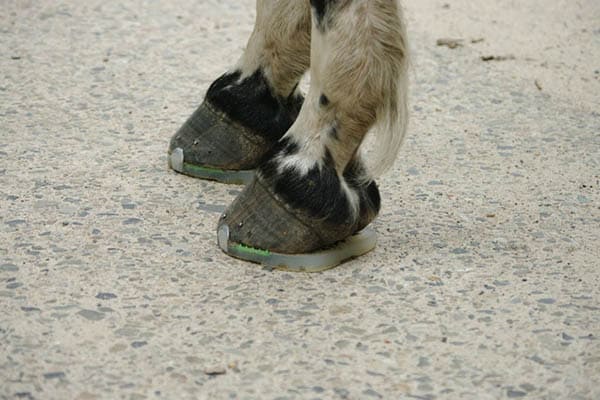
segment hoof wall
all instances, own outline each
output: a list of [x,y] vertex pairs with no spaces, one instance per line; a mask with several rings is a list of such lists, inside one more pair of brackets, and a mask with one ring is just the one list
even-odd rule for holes
[[242,184],[244,185],[250,182],[254,176],[254,170],[242,170],[238,171],[234,170],[227,170],[209,167],[200,166],[188,163],[185,162],[184,152],[183,149],[178,147],[172,150],[168,157],[169,167],[175,171],[182,174],[197,178],[206,179],[228,184]]
[[320,272],[334,267],[346,261],[363,255],[374,249],[376,245],[376,233],[370,229],[365,229],[325,249],[306,254],[284,254],[248,247],[242,244],[229,242],[229,227],[224,224],[219,227],[217,234],[219,247],[227,254],[236,258],[260,264],[279,270],[295,272]]

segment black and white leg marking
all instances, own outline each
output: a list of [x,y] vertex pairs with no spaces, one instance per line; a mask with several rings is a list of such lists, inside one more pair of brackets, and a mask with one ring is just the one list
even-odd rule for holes
[[[360,148],[366,135],[372,128],[383,127],[387,129],[378,139],[384,142],[381,149],[394,151],[401,142],[406,122],[405,101],[406,96],[405,81],[406,55],[404,29],[400,12],[394,0],[311,0],[313,22],[311,48],[311,86],[298,117],[265,164],[260,169],[261,177],[267,181],[278,195],[293,207],[305,210],[312,216],[343,224],[354,223],[361,218],[362,209],[379,210],[379,196],[372,178],[359,156]],[[380,165],[388,166],[396,155],[387,151],[380,151],[376,156]]]
[[[373,172],[380,172],[390,166],[395,157],[406,128],[406,55],[404,26],[396,0],[311,0],[312,18],[310,65],[311,85],[298,117],[258,169],[256,177],[244,190],[223,216],[219,225],[220,242],[227,253],[249,260],[272,253],[293,255],[317,252],[343,242],[371,222],[379,211],[380,199]],[[376,140],[380,146],[374,154],[374,168],[365,166],[361,157],[361,146],[369,130],[377,132]]]
[[303,101],[303,96],[296,89],[286,97],[282,97],[276,94],[272,86],[267,80],[263,71],[260,67],[250,76],[241,79],[241,70],[225,74],[213,82],[206,95],[207,101],[223,112],[231,119],[258,134],[272,141],[280,139],[293,123],[297,116]]

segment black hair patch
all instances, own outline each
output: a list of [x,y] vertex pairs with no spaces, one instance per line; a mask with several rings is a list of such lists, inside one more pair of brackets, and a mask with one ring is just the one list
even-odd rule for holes
[[[305,174],[300,174],[295,168],[286,168],[283,172],[279,172],[276,160],[270,160],[262,165],[259,169],[261,177],[268,182],[278,196],[293,208],[303,211],[313,218],[322,219],[328,222],[338,224],[353,224],[349,200],[343,190],[335,168],[326,162],[323,166],[316,165]],[[334,163],[332,157],[330,162]]]
[[375,181],[372,181],[366,189],[365,193],[366,195],[365,197],[361,196],[361,209],[363,204],[363,201],[365,201],[365,206],[368,205],[369,209],[374,210],[375,214],[379,213],[381,206],[381,199],[379,190],[377,185]]
[[359,194],[361,214],[366,213],[371,213],[375,216],[380,211],[381,203],[381,199],[377,184],[373,181],[364,182],[363,180],[366,173],[366,170],[363,164],[355,158],[347,166],[343,175],[345,180],[350,188],[354,190]]
[[238,71],[223,75],[212,83],[206,95],[206,100],[214,106],[222,111],[230,118],[256,133],[270,140],[275,141],[285,134],[295,120],[297,116],[303,101],[303,96],[293,94],[286,98],[274,95],[261,69],[258,69],[254,74],[238,82],[242,73]]
[[330,2],[327,0],[311,0],[310,3],[313,8],[318,25],[322,25],[322,23],[326,13],[328,4]]
[[278,145],[279,149],[278,154],[285,156],[293,155],[298,153],[299,149],[299,145],[291,140],[287,137],[279,141]]
[[335,162],[329,148],[325,147],[325,152],[323,161],[324,165],[328,167],[335,168]]
[[320,98],[319,99],[319,104],[323,107],[325,107],[329,105],[330,104],[330,100],[328,98],[325,94],[321,94]]
[[310,2],[313,9],[318,29],[323,33],[331,23],[331,10],[339,0],[311,0]]
[[339,136],[337,126],[337,124],[334,124],[329,130],[329,136],[334,139],[337,140],[339,140]]

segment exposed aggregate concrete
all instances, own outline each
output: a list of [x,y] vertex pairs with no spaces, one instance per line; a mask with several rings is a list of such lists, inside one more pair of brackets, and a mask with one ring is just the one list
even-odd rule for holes
[[[380,236],[376,251],[319,275],[272,272],[225,256],[216,245],[217,217],[241,189],[180,176],[166,168],[168,138],[197,106],[211,81],[236,61],[253,27],[254,1],[36,1],[4,0],[0,17],[0,399],[8,399],[422,399],[599,399],[600,372],[600,3],[594,0],[471,1],[406,0],[412,53],[411,131],[394,170],[379,181],[384,203],[382,213],[373,226]],[[453,38],[459,46],[437,46],[439,38]]]

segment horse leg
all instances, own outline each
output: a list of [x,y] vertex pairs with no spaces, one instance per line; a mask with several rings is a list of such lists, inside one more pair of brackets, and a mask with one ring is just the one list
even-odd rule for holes
[[[393,163],[406,129],[407,113],[407,49],[404,22],[396,0],[312,0],[311,86],[296,120],[270,153],[266,162],[261,165],[255,178],[227,210],[219,225],[220,240],[227,234],[228,248],[233,244],[280,254],[308,254],[328,247],[354,234],[372,221],[379,211],[380,199],[374,177]],[[377,146],[368,168],[363,162],[360,150],[369,131],[374,133]]]
[[238,176],[252,176],[251,170],[257,167],[265,155],[289,128],[297,117],[303,98],[297,87],[310,62],[310,6],[308,2],[292,0],[258,0],[255,26],[246,48],[239,61],[234,67],[213,82],[207,92],[204,101],[173,137],[169,146],[170,164],[173,169],[193,176],[224,181],[235,181]]

